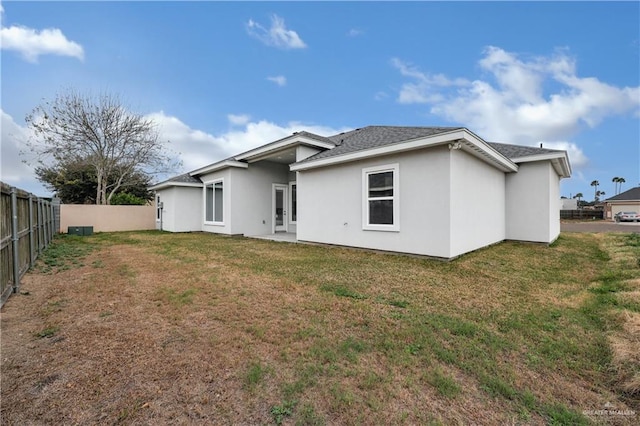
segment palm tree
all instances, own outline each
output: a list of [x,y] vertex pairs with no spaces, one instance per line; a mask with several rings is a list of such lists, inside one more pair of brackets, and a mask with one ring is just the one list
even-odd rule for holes
[[614,177],[613,176],[612,181],[614,184],[614,194],[617,194],[618,188],[618,183],[620,179],[620,177]]
[[578,208],[580,207],[581,203],[581,198],[583,198],[584,197],[582,193],[578,192],[580,193],[578,193],[573,197],[576,198],[577,198],[578,202],[577,201]]
[[594,186],[595,187],[594,192],[594,201],[598,201],[597,200],[598,195],[597,195],[599,183],[597,180],[595,180],[591,182],[590,186]]
[[623,177],[619,177],[618,180],[618,184],[619,186],[617,194],[619,194],[620,193],[622,188],[622,184],[626,182],[626,181]]
[[600,200],[599,199],[600,197],[605,195],[606,194],[605,191],[597,191],[596,194],[596,202]]

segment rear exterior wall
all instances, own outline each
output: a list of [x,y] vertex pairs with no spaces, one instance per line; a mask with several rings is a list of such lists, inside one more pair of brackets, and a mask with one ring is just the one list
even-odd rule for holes
[[505,240],[505,173],[477,158],[459,150],[453,150],[451,154],[451,190],[451,245],[449,257],[453,257],[485,246]]
[[[298,172],[298,240],[442,257],[449,257],[449,208],[449,152],[447,148],[440,147],[427,150],[410,152],[304,171]],[[363,168],[398,164],[398,176],[399,192],[397,200],[399,204],[399,231],[363,230]]]
[[520,163],[518,172],[507,175],[506,186],[506,239],[546,243],[551,243],[557,238],[560,232],[560,198],[559,183],[560,179],[549,161]]
[[162,222],[156,217],[156,229],[161,229],[173,232],[185,232],[200,231],[202,228],[202,188],[192,187],[180,187],[175,186],[157,191],[156,195],[163,204],[162,217]]
[[231,229],[231,234],[249,236],[271,234],[274,217],[272,202],[273,184],[289,185],[289,165],[265,161],[255,162],[251,163],[247,169],[241,169],[235,168],[231,170],[231,178],[230,183],[232,224]]

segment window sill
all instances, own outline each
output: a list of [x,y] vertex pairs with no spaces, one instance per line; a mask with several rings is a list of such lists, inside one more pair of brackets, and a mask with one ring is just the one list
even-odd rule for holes
[[362,230],[365,231],[373,231],[392,232],[400,232],[399,226],[397,225],[390,226],[378,225],[370,225],[368,226],[363,226]]

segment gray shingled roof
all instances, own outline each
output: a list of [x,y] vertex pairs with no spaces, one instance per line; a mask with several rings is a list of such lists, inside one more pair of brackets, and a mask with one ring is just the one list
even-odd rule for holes
[[508,158],[511,159],[536,155],[550,153],[556,153],[564,151],[558,150],[526,146],[508,144],[500,143],[488,142],[488,144],[499,152],[499,153]]
[[623,201],[640,200],[640,187],[636,187],[628,190],[617,195],[607,199],[607,200],[604,201]]
[[305,131],[301,131],[299,132],[295,132],[294,135],[298,135],[303,136],[323,142],[334,144],[336,143],[330,139],[330,138],[318,135],[310,132]]
[[[369,126],[327,137],[322,136],[306,131],[301,131],[294,134],[337,145],[331,149],[322,151],[302,161],[305,162],[342,155],[363,150],[396,144],[448,132],[465,129],[462,127],[417,127],[395,126]],[[550,149],[499,143],[489,143],[490,146],[509,159],[549,153],[557,153],[564,151]],[[199,179],[186,173],[153,186],[171,182],[182,183],[202,183]],[[273,144],[292,136],[288,136],[277,141],[271,142]],[[243,154],[228,158],[233,159]]]
[[199,184],[203,182],[198,178],[189,175],[189,173],[186,173],[181,175],[173,177],[167,180],[158,183],[150,186],[156,186],[167,183],[171,182],[182,183],[195,183]]
[[441,133],[462,129],[461,127],[412,127],[390,126],[368,126],[366,127],[328,137],[329,140],[336,144],[335,148],[321,152],[302,161],[303,162],[347,154],[353,152],[384,146],[435,135]]

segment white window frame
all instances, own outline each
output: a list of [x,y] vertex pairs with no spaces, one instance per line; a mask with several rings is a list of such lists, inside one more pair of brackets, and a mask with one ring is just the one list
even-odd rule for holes
[[[225,224],[224,220],[226,216],[225,211],[225,187],[224,178],[221,178],[209,181],[203,183],[203,201],[204,199],[203,208],[203,212],[204,224],[208,225],[223,226]],[[215,183],[222,183],[222,221],[215,221]],[[207,196],[206,192],[208,186],[213,186],[214,190],[212,200],[212,211],[214,220],[210,221],[207,220],[207,204]]]
[[[289,192],[288,196],[289,200],[288,199],[289,207],[288,209],[289,213],[289,223],[295,225],[297,224],[297,213],[298,215],[297,208],[297,181],[290,181],[289,184]],[[296,188],[296,220],[293,220],[293,189],[294,185]]]
[[[399,163],[370,167],[362,169],[362,229],[370,231],[379,231],[400,232],[400,218],[399,214],[400,208],[399,185]],[[371,224],[369,221],[369,201],[381,198],[369,198],[369,175],[380,173],[389,172],[393,172],[393,196],[383,198],[393,200],[393,224]]]
[[162,211],[162,207],[160,206],[161,198],[159,195],[156,195],[156,222],[160,222],[161,221]]

